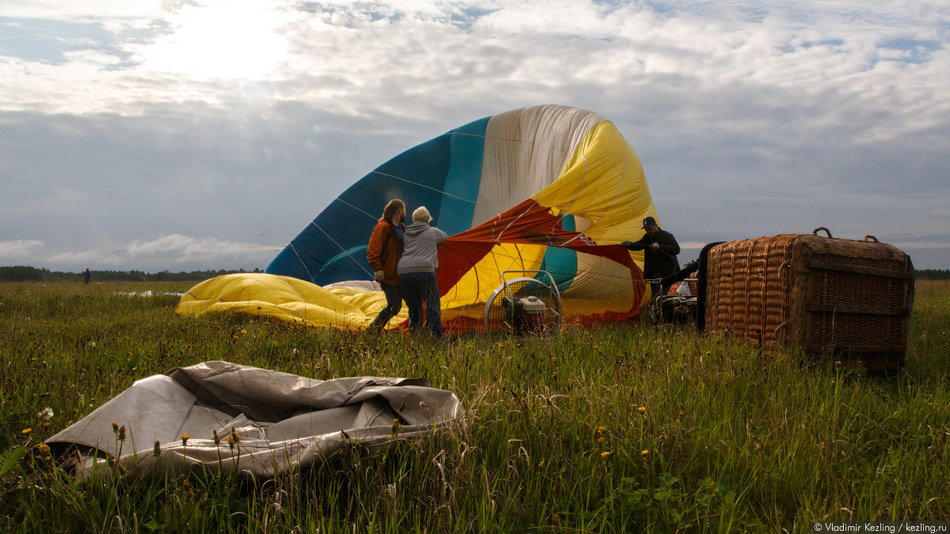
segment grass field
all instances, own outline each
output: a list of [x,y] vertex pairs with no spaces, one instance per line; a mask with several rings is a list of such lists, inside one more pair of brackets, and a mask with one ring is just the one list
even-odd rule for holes
[[[720,337],[698,335],[685,328],[659,330],[646,326],[619,326],[567,331],[555,339],[475,336],[440,342],[393,333],[374,336],[329,332],[236,316],[184,318],[175,315],[176,296],[124,296],[124,292],[187,290],[191,284],[157,283],[74,284],[0,283],[0,531],[7,532],[639,532],[804,532],[814,520],[950,519],[948,452],[950,431],[950,282],[918,281],[905,368],[894,377],[870,376],[837,366],[832,358],[805,361],[796,353],[765,353]],[[456,392],[465,407],[464,418],[452,431],[377,453],[344,450],[321,466],[268,481],[249,482],[218,476],[170,479],[75,481],[38,445],[143,377],[208,360],[224,360],[322,379],[359,375],[426,377],[436,387]]]

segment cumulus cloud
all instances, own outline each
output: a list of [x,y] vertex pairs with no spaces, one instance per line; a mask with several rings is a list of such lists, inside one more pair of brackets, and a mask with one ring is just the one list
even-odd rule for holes
[[[63,2],[8,2],[0,6],[0,26],[18,28],[0,49],[0,158],[7,173],[0,182],[0,240],[35,240],[62,252],[41,259],[82,267],[97,259],[140,270],[139,262],[173,267],[214,257],[237,267],[259,267],[347,185],[398,153],[464,123],[521,106],[554,103],[592,109],[614,122],[641,157],[660,217],[682,242],[691,244],[830,226],[847,237],[872,233],[896,242],[901,221],[931,235],[950,224],[943,200],[950,195],[946,146],[950,146],[950,97],[947,92],[949,10],[944,3],[923,1],[877,4],[848,0],[769,2],[686,0],[679,2],[572,2],[565,0],[382,1],[378,2],[135,1],[125,2],[70,0]],[[925,260],[950,263],[950,255],[935,253]],[[49,49],[26,48],[33,42],[53,43]]]
[[22,239],[21,240],[5,241],[0,241],[0,257],[16,261],[30,258],[44,247],[44,243],[38,240]]

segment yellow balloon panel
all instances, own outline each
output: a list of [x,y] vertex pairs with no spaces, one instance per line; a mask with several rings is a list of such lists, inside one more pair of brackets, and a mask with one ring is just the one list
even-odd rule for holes
[[[365,328],[386,304],[383,292],[341,287],[329,289],[292,277],[255,273],[242,273],[216,277],[198,284],[182,297],[176,309],[177,314],[187,316],[208,313],[239,313],[276,318],[290,322],[301,322],[315,326],[331,328],[358,329]],[[391,321],[389,327],[395,326],[409,317],[405,308]]]

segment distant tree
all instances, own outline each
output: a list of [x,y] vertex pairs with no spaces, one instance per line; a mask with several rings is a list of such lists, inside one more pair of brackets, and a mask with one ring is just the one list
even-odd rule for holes
[[0,267],[0,281],[44,281],[44,274],[42,270],[26,266],[15,266],[11,267]]
[[935,269],[921,269],[915,271],[916,278],[920,279],[939,280],[945,280],[950,279],[950,270],[946,269],[941,270]]

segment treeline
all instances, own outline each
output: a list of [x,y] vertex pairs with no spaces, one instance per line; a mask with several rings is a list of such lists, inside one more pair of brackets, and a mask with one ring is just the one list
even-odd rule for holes
[[950,279],[950,269],[939,270],[937,269],[921,269],[915,271],[917,279],[939,280],[943,280]]
[[[92,281],[202,281],[221,275],[237,273],[261,273],[260,268],[250,271],[240,270],[211,270],[173,273],[167,270],[155,273],[149,273],[137,270],[125,271],[99,270],[90,270]],[[13,266],[11,267],[0,267],[0,281],[84,281],[85,272],[64,272],[26,266]]]

